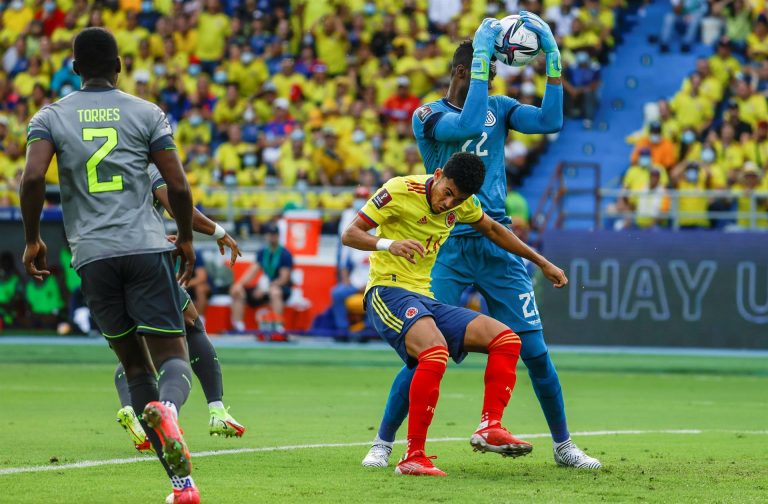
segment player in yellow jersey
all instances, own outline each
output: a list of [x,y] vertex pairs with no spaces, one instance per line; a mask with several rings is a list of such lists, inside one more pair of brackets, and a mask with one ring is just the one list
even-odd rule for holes
[[[529,260],[541,268],[546,278],[559,288],[567,284],[565,273],[526,245],[504,226],[485,215],[474,193],[480,190],[485,176],[484,164],[477,155],[459,151],[432,174],[392,178],[369,200],[342,235],[343,244],[357,249],[374,251],[364,300],[368,316],[379,335],[390,343],[407,365],[416,368],[410,388],[408,420],[408,449],[394,471],[399,474],[445,476],[444,472],[434,466],[424,450],[427,431],[435,411],[440,383],[450,355],[458,364],[470,352],[488,353],[485,377],[485,390],[481,423],[469,441],[475,449],[515,457],[529,454],[533,446],[516,438],[501,426],[501,419],[516,381],[515,370],[521,347],[519,336],[502,323],[473,311],[437,302],[430,290],[430,273],[439,249],[456,223],[467,223],[503,249]],[[377,227],[376,237],[367,232]]]

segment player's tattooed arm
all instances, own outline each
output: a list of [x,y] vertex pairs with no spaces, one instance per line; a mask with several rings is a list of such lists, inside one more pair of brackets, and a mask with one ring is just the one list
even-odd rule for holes
[[342,235],[342,243],[347,246],[360,250],[369,251],[387,251],[396,256],[402,257],[412,263],[416,263],[415,258],[417,254],[424,258],[425,252],[423,246],[419,241],[411,239],[399,240],[389,240],[382,237],[369,234],[370,230],[377,227],[357,216],[353,222],[347,227]]
[[20,191],[20,199],[26,244],[23,256],[23,263],[28,274],[36,279],[41,280],[50,273],[47,268],[47,248],[40,235],[40,217],[45,199],[45,175],[55,152],[54,145],[46,139],[34,140],[28,144],[25,168],[22,177]]
[[556,288],[562,288],[569,282],[564,271],[550,262],[543,256],[532,249],[506,227],[495,221],[486,215],[481,219],[472,225],[473,228],[484,235],[496,244],[511,253],[529,260],[540,268],[547,279],[552,282]]

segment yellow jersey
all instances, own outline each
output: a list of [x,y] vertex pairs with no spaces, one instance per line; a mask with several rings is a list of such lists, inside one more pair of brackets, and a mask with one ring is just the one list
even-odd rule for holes
[[425,249],[425,257],[416,255],[414,265],[402,257],[396,256],[386,251],[376,251],[371,254],[369,278],[366,291],[375,286],[386,286],[397,287],[433,298],[435,297],[430,290],[431,272],[441,245],[446,241],[456,223],[477,223],[485,216],[477,196],[471,197],[457,207],[445,212],[437,214],[432,211],[429,201],[433,177],[428,174],[392,178],[365,204],[358,214],[364,221],[373,226],[377,226],[376,235],[386,239],[396,240],[411,239],[419,241]]

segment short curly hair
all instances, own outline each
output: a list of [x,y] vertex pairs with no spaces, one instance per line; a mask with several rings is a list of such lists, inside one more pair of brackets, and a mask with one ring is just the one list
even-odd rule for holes
[[445,164],[443,168],[443,175],[447,178],[453,180],[459,190],[463,193],[468,195],[475,194],[480,190],[483,184],[485,176],[485,167],[483,162],[477,155],[467,152],[458,152],[453,154]]

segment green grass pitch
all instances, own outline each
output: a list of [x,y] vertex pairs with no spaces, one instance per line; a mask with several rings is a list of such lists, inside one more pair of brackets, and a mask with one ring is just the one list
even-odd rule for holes
[[[467,440],[477,423],[482,399],[483,356],[471,356],[463,365],[448,367],[430,437],[461,439],[428,443],[428,452],[440,456],[435,463],[449,474],[445,479],[395,477],[392,466],[384,471],[359,466],[375,431],[390,382],[400,365],[392,350],[261,347],[253,348],[221,348],[219,354],[225,377],[225,402],[249,431],[241,440],[210,438],[207,431],[207,408],[198,385],[182,412],[182,424],[193,452],[215,452],[194,460],[194,475],[204,502],[221,504],[274,502],[329,503],[384,502],[633,502],[765,502],[768,491],[768,365],[765,358],[554,353],[564,388],[571,430],[592,433],[574,436],[575,441],[605,464],[601,472],[584,472],[555,466],[544,421],[523,366],[518,367],[518,382],[504,421],[514,434],[532,434],[533,454],[514,460],[472,452]],[[170,487],[157,462],[117,463],[113,459],[139,458],[115,420],[118,404],[112,381],[115,359],[106,346],[40,346],[7,344],[0,346],[0,503],[162,503]],[[98,467],[70,468],[66,465],[84,461],[113,461]],[[217,453],[222,450],[291,447],[273,451]],[[15,472],[11,470],[41,466],[55,469],[43,472]],[[303,447],[298,446],[336,443],[351,446]],[[403,444],[395,447],[393,459],[403,454]],[[632,431],[636,433],[603,433],[599,431]],[[687,429],[690,433],[659,432]]]

